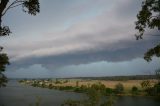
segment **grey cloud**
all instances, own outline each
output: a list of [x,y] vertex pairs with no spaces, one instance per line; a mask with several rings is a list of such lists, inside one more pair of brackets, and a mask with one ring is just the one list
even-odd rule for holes
[[144,52],[149,48],[154,46],[154,43],[158,42],[160,38],[151,38],[147,37],[140,41],[136,41],[134,37],[135,32],[134,27],[134,22],[136,18],[135,14],[136,14],[138,10],[137,5],[140,2],[137,0],[136,1],[130,0],[121,0],[116,3],[116,1],[113,1],[117,4],[111,8],[107,10],[102,14],[91,19],[82,21],[74,24],[67,29],[63,31],[50,33],[53,34],[49,36],[44,35],[44,39],[34,40],[30,40],[22,39],[23,44],[21,46],[17,40],[6,45],[7,51],[10,55],[12,64],[9,68],[9,71],[11,67],[16,69],[19,67],[26,67],[35,64],[40,64],[45,67],[52,69],[62,66],[66,65],[79,64],[84,64],[99,61],[109,61],[114,62],[123,61],[127,61],[131,60],[135,58],[143,57]]
[[[25,58],[21,60],[13,62],[11,67],[16,69],[19,67],[27,67],[33,64],[40,64],[44,67],[48,68],[51,70],[56,70],[57,67],[60,67],[68,65],[73,65],[86,64],[99,61],[117,62],[124,61],[130,61],[136,58],[143,58],[143,55],[149,48],[154,46],[159,40],[160,39],[156,39],[152,38],[153,39],[138,41],[135,40],[131,41],[121,41],[111,46],[110,48],[116,48],[118,47],[120,49],[116,49],[108,50],[108,48],[106,48],[106,45],[101,45],[102,48],[94,50],[80,51],[79,52],[73,51],[68,53],[55,56],[50,55],[50,56],[35,57]],[[123,46],[124,44],[125,46],[125,47]],[[122,49],[121,47],[122,45]]]

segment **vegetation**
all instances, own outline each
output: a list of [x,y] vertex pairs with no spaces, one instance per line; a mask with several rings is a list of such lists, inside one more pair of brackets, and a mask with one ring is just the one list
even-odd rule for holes
[[132,89],[131,93],[132,91],[132,95],[138,95],[138,91],[139,93],[138,88],[139,87],[133,86]]
[[112,94],[109,98],[110,99],[106,99],[103,101],[101,101],[103,96],[104,98],[105,96],[105,87],[104,85],[100,83],[97,83],[92,85],[87,89],[86,96],[87,94],[87,99],[81,101],[73,100],[68,100],[63,103],[62,106],[113,106],[115,99],[114,99]]
[[9,60],[7,54],[3,53],[1,53],[2,49],[0,49],[0,87],[2,87],[6,86],[7,80],[6,76],[2,73],[5,71],[6,65],[9,65]]
[[[139,32],[138,36],[137,34],[136,36],[137,40],[140,39],[142,39],[142,37],[144,33],[146,28],[152,29],[156,29],[160,30],[160,1],[158,0],[146,0],[142,2],[142,8],[137,15],[137,19],[138,19],[135,24],[136,24],[135,30],[136,28]],[[153,60],[151,58],[154,56],[160,57],[160,44],[156,44],[158,45],[150,49],[145,53],[144,58],[145,60],[149,61]]]
[[[10,0],[1,0],[0,3],[0,37],[9,35],[11,32],[9,27],[7,26],[2,26],[2,19],[4,16],[9,10],[19,6],[22,6],[22,10],[27,13],[31,15],[35,15],[40,12],[39,0],[15,0],[11,3],[10,4]],[[0,87],[5,86],[5,85],[7,81],[7,77],[1,72],[4,72],[7,64],[8,66],[9,64],[9,59],[7,55],[7,54],[2,52],[3,47],[0,46]]]
[[[120,96],[126,95],[129,96],[129,95],[140,96],[157,96],[157,94],[155,95],[153,94],[156,90],[156,92],[159,92],[159,85],[158,80],[149,80],[131,81],[107,81],[105,82],[100,80],[98,81],[91,80],[89,81],[81,80],[81,82],[79,81],[78,80],[79,84],[77,87],[77,80],[68,81],[67,83],[61,83],[57,84],[56,81],[57,80],[20,80],[19,82],[23,84],[27,84],[32,86],[37,87],[45,88],[54,89],[66,91],[71,91],[80,93],[84,93],[86,94],[90,93],[89,90],[92,93],[88,95],[90,95],[94,93],[92,92],[96,92],[93,94],[97,95],[98,97],[99,92],[98,94],[95,94],[98,92],[103,91],[103,93],[100,93],[106,96],[112,95],[112,94]],[[154,92],[149,93],[146,93],[152,90],[154,88]],[[61,78],[60,82],[64,82],[65,80],[64,78],[64,81]],[[112,86],[107,86],[107,85],[111,85]],[[113,87],[113,83],[115,83],[114,85]],[[97,90],[100,89],[102,90]],[[149,85],[148,83],[149,81]]]
[[118,83],[115,87],[115,91],[118,95],[119,94],[123,93],[124,89],[124,86],[120,83]]
[[142,82],[141,85],[143,89],[147,89],[151,87],[151,84],[149,80],[146,80]]
[[150,84],[152,83],[148,80],[144,81],[141,83],[141,85],[144,90],[144,91],[147,95],[154,96],[160,96],[160,82],[159,81],[153,85]]
[[[74,82],[73,86],[70,85],[64,86],[66,79],[60,79],[53,80],[45,79],[47,80],[42,79],[44,80],[20,80],[19,82],[23,84],[27,84],[35,87],[39,87],[53,89],[61,90],[66,91],[71,91],[75,92],[82,93],[86,94],[86,98],[82,100],[67,100],[61,105],[64,106],[113,106],[115,102],[115,96],[126,96],[124,95],[131,96],[158,96],[159,98],[160,94],[160,84],[159,80],[156,80],[154,83],[149,80],[142,80],[141,83],[136,81],[140,85],[142,85],[139,87],[133,85],[129,90],[128,87],[124,86],[124,83],[126,83],[126,81],[120,81],[116,84],[114,88],[109,88],[104,85],[100,79],[99,82],[96,82],[92,84],[87,83],[86,85],[80,84],[83,82],[80,81],[74,80],[67,80],[67,83],[72,83]],[[57,81],[61,83],[59,83],[57,85]],[[92,81],[91,79],[90,81]],[[153,79],[152,81],[154,81]],[[78,81],[78,85],[77,83]]]

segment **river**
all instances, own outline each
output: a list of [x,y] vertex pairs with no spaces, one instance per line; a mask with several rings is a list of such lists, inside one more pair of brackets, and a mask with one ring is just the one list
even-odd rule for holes
[[[1,88],[0,89],[0,106],[34,106],[37,97],[40,98],[40,106],[60,106],[65,100],[70,99],[82,99],[86,96],[85,95],[78,93],[71,92],[67,92],[55,90],[52,89],[52,90],[44,88],[37,88],[25,85],[22,85],[18,83],[18,82],[14,80],[8,82],[7,87]],[[116,101],[116,102],[115,106],[160,106],[160,100],[148,97],[118,97]]]

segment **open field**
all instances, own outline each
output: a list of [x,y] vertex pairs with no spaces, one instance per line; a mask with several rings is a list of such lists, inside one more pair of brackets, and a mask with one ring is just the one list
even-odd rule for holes
[[[58,79],[56,80],[48,80],[50,81],[44,80],[30,80],[24,81],[24,83],[29,84],[29,85],[34,83],[34,82],[38,81],[40,85],[42,84],[46,84],[44,85],[49,86],[50,84],[54,86],[60,87],[64,87],[68,86],[77,87],[77,86],[81,87],[83,85],[88,86],[88,87],[94,84],[99,83],[104,84],[106,88],[110,88],[114,89],[117,84],[120,83],[124,86],[124,90],[126,91],[131,90],[133,86],[135,86],[140,90],[142,89],[141,84],[141,83],[146,80],[134,80],[118,81],[102,80],[92,80],[76,79]],[[153,79],[149,79],[151,80],[147,79],[151,82],[150,83],[152,87],[156,82],[157,84],[157,80]]]
[[[108,88],[114,88],[116,84],[120,83],[123,84],[123,85],[126,90],[129,89],[130,89],[134,86],[139,87],[137,88],[141,89],[141,82],[145,80],[134,80],[120,81],[113,81],[99,80],[84,80],[78,79],[80,80],[76,79],[73,79],[69,80],[67,81],[69,82],[57,84],[53,83],[55,86],[77,86],[77,82],[78,82],[78,86],[80,86],[84,85],[89,86],[95,83],[98,83],[99,82],[103,84]],[[156,80],[152,80],[154,79],[150,80],[151,84],[152,85],[153,85],[158,81]],[[62,82],[63,82],[63,80],[59,80]]]
[[102,87],[103,91],[105,88],[105,95],[111,94],[113,93],[117,95],[125,95],[127,96],[132,95],[145,96],[149,95],[153,96],[155,95],[159,95],[159,93],[155,93],[156,91],[159,92],[158,90],[159,85],[158,80],[153,79],[143,80],[128,80],[118,81],[102,80],[98,80],[74,79],[44,79],[38,80],[35,79],[31,80],[20,80],[19,82],[23,84],[31,85],[31,86],[44,88],[55,89],[68,91],[79,92],[87,92],[91,89],[90,88],[96,87],[97,90],[97,87],[100,87],[100,90]]

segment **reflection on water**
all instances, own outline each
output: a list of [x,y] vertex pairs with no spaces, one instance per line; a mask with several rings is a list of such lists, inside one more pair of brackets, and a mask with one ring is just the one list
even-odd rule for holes
[[[42,88],[36,88],[25,85],[20,85],[18,82],[14,81],[10,81],[8,84],[8,86],[4,88],[0,88],[0,106],[4,105],[5,106],[29,106],[29,104],[34,104],[36,100],[36,97],[40,97],[41,99],[41,106],[59,106],[65,101],[63,100],[70,99],[81,99],[85,96],[82,94],[70,92],[67,92],[55,90],[53,90]],[[160,101],[153,98],[143,97],[118,97],[115,105],[118,106],[160,106]]]

